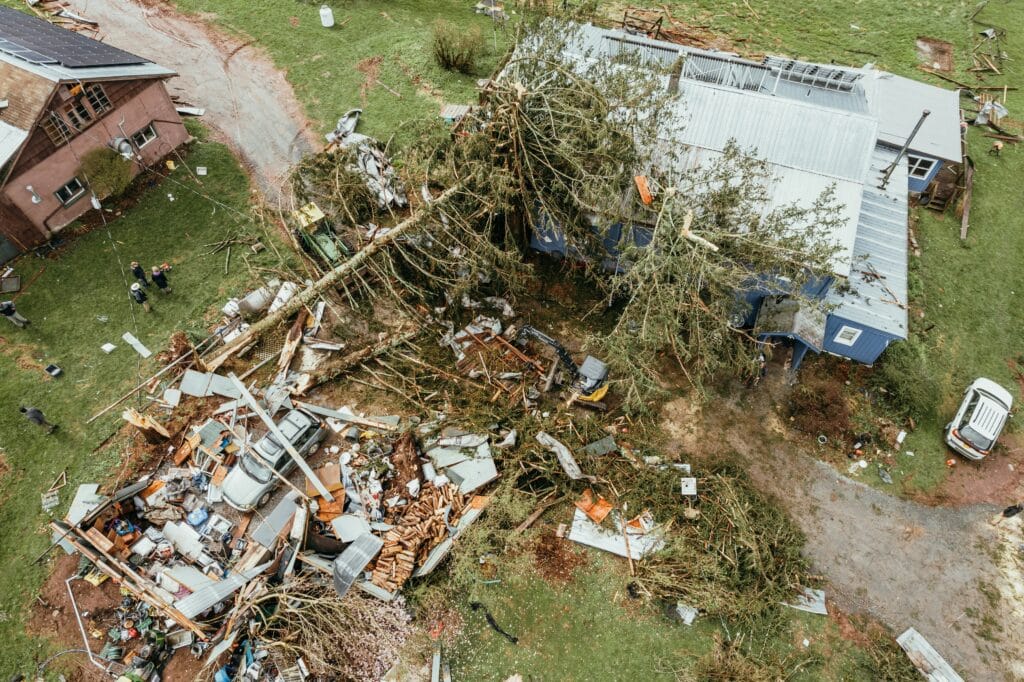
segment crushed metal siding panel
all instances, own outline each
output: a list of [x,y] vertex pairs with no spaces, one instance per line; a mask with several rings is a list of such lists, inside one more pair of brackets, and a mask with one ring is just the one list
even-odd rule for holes
[[380,552],[385,542],[375,535],[367,533],[362,535],[350,544],[333,562],[333,580],[334,586],[339,596],[344,596],[365,568]]
[[226,599],[269,567],[271,563],[267,563],[241,573],[231,573],[221,580],[202,588],[175,602],[174,607],[189,620],[194,619],[205,611]]
[[844,287],[838,285],[829,296],[829,303],[836,306],[832,314],[899,339],[907,337],[907,225],[908,203],[906,190],[907,164],[904,157],[893,174],[886,190],[878,189],[877,183],[886,167],[896,158],[897,151],[879,144],[874,150],[870,172],[865,183],[856,240],[853,249],[854,260],[847,283],[848,292],[843,292]]
[[915,666],[929,682],[963,682],[962,678],[954,670],[921,634],[913,628],[908,628],[896,640],[900,647],[907,653],[908,657]]

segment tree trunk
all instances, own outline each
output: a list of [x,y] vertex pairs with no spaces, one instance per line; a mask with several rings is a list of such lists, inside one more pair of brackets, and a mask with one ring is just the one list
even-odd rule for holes
[[255,324],[228,344],[217,356],[206,362],[208,371],[216,371],[234,352],[256,340],[267,331],[274,328],[301,308],[311,303],[325,291],[337,284],[347,276],[357,271],[365,262],[382,248],[407,232],[421,225],[427,218],[431,217],[442,204],[461,189],[461,185],[456,185],[446,190],[436,199],[397,225],[384,235],[375,239],[346,261],[330,271],[326,275],[292,298],[280,308]]

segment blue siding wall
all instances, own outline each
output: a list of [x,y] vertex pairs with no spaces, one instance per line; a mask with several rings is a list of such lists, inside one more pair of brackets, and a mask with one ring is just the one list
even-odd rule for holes
[[[927,176],[923,178],[919,178],[908,175],[908,185],[909,191],[919,193],[924,192],[942,167],[943,163],[940,159],[935,159],[936,162]],[[914,153],[913,156],[920,156],[923,158],[933,158],[926,155]]]
[[[896,338],[860,324],[830,314],[826,321],[825,337],[823,347],[824,351],[866,364],[873,364],[890,343]],[[835,342],[835,337],[844,325],[861,330],[861,334],[853,345],[849,346]]]

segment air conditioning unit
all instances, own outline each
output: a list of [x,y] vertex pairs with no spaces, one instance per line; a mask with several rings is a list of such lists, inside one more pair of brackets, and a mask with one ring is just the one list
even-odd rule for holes
[[109,146],[127,160],[131,160],[135,154],[134,148],[131,142],[127,138],[119,137],[111,140]]

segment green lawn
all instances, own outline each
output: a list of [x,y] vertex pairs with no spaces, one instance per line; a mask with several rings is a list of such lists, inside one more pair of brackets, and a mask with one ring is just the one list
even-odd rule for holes
[[[540,575],[532,550],[498,559],[497,585],[478,582],[457,605],[463,621],[463,636],[452,650],[447,651],[454,679],[500,682],[517,673],[525,680],[675,680],[713,647],[714,637],[726,633],[719,621],[700,617],[691,628],[669,620],[649,604],[629,599],[626,586],[631,580],[626,560],[569,543],[567,551],[586,557],[571,581],[551,580]],[[835,620],[783,608],[780,625],[768,640],[771,651],[795,665],[803,659],[811,659],[792,679],[806,682],[871,680],[873,669],[865,651],[841,638]],[[482,612],[468,608],[476,600],[490,611],[498,625],[520,640],[514,645],[490,628]],[[554,528],[546,527],[536,532],[551,534]],[[733,636],[740,632],[731,625]]]
[[[9,471],[0,478],[0,637],[6,643],[0,650],[0,672],[30,672],[36,643],[24,634],[25,609],[45,575],[47,566],[30,563],[48,544],[47,515],[41,511],[40,495],[64,469],[69,483],[61,492],[61,506],[55,511],[63,513],[80,483],[109,481],[122,453],[122,445],[95,451],[121,424],[119,409],[87,426],[85,419],[156,371],[155,359],[144,360],[120,337],[129,330],[155,353],[163,349],[175,329],[202,331],[203,321],[229,297],[241,293],[253,279],[242,258],[241,248],[236,245],[227,276],[224,272],[224,253],[207,256],[208,245],[235,233],[259,233],[247,219],[248,181],[228,150],[219,144],[197,144],[186,159],[189,167],[206,166],[209,172],[198,184],[181,166],[163,183],[147,191],[136,206],[121,217],[111,216],[110,231],[100,228],[70,241],[57,255],[44,259],[24,255],[15,265],[25,287],[17,300],[18,309],[33,322],[26,331],[7,324],[0,330],[0,437]],[[130,301],[120,266],[134,259],[147,266],[167,261],[175,267],[168,276],[174,292],[165,298],[152,292],[154,311],[148,315]],[[21,403],[38,406],[60,429],[50,436],[24,419],[17,409]],[[41,369],[51,362],[63,367],[64,375],[52,380]],[[255,265],[275,262],[268,250],[249,260]],[[109,341],[118,347],[108,356],[99,347]],[[148,401],[138,397],[125,405],[144,406]]]
[[[333,128],[340,115],[353,108],[364,108],[359,131],[386,141],[394,134],[399,141],[408,141],[413,131],[408,125],[437,115],[443,102],[472,104],[478,99],[474,81],[489,74],[512,34],[496,28],[490,18],[473,13],[472,4],[461,0],[397,0],[386,3],[369,0],[355,0],[332,3],[336,24],[332,29],[322,28],[318,15],[320,3],[260,0],[177,0],[178,7],[187,12],[202,13],[203,18],[251,39],[267,50],[277,65],[283,68],[308,114],[324,133]],[[436,65],[431,51],[433,22],[441,17],[467,29],[480,28],[485,41],[477,72],[470,75],[453,74]],[[366,60],[380,59],[378,77],[381,84],[367,87]]]

